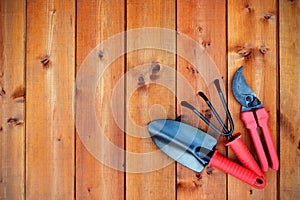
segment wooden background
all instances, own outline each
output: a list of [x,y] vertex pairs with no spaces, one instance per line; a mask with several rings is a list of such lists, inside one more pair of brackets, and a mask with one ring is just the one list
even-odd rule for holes
[[[176,0],[76,0],[0,0],[0,157],[0,199],[129,199],[256,199],[300,199],[300,81],[300,4],[299,0]],[[228,104],[235,123],[235,132],[242,132],[245,143],[253,150],[248,134],[239,117],[240,106],[235,100],[230,89],[232,76],[240,65],[246,65],[244,73],[248,82],[270,113],[269,125],[280,159],[280,171],[270,170],[266,173],[267,185],[261,192],[215,169],[207,169],[201,174],[196,174],[178,164],[173,163],[165,168],[149,173],[125,173],[110,168],[100,163],[87,151],[77,134],[73,119],[73,112],[75,101],[75,77],[84,59],[95,46],[111,36],[124,31],[143,27],[162,27],[180,31],[203,45],[218,67],[228,92]],[[104,78],[97,87],[96,104],[98,120],[105,125],[108,138],[123,149],[138,153],[156,150],[150,139],[136,138],[126,134],[116,126],[110,110],[110,96],[115,85],[125,72],[145,63],[161,63],[175,69],[187,79],[196,91],[208,89],[196,76],[192,66],[187,61],[176,55],[152,49],[145,49],[130,53],[116,60],[107,71]],[[152,117],[159,118],[163,116],[174,119],[181,114],[176,97],[162,87],[148,86],[142,90],[137,90],[129,97],[126,91],[136,83],[125,79],[125,92],[120,94],[119,99],[125,102],[120,108],[126,130],[135,131],[135,126],[131,127],[131,120],[144,127],[151,119],[147,114],[152,105],[159,104],[165,113],[155,109]],[[124,49],[138,45],[135,38],[127,37],[119,47]],[[219,145],[220,152],[232,159],[236,159],[231,151]],[[184,96],[186,91],[175,83],[176,76],[174,75],[174,85],[179,96]],[[189,116],[182,119],[191,124],[198,120],[188,111]],[[134,161],[124,156],[125,165],[135,165]],[[207,106],[199,101],[199,109],[203,112],[207,111]],[[176,47],[176,36],[172,39]],[[105,52],[98,56],[105,58]]]

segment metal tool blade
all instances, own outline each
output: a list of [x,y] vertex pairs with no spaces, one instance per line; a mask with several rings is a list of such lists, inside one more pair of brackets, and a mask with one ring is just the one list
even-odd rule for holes
[[181,164],[197,172],[201,172],[203,169],[209,162],[214,152],[217,141],[215,138],[196,128],[187,124],[180,122],[172,120],[155,120],[148,124],[148,130],[154,143],[160,149],[167,155]]
[[244,68],[244,66],[241,66],[236,72],[234,75],[232,82],[232,90],[234,95],[236,99],[242,106],[242,112],[248,111],[254,108],[261,108],[263,107],[261,103],[249,86],[246,81],[242,72],[242,71]]

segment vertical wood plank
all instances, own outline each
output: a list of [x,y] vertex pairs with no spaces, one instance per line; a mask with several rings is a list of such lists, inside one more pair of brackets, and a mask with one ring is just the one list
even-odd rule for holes
[[[127,93],[126,98],[126,151],[136,153],[147,157],[147,153],[157,151],[157,148],[149,137],[147,130],[147,124],[154,119],[166,118],[175,119],[175,95],[165,87],[154,84],[147,85],[144,81],[146,82],[149,74],[144,71],[140,70],[139,65],[145,65],[150,73],[155,66],[158,70],[158,74],[162,72],[165,65],[174,70],[175,70],[175,55],[164,51],[160,51],[156,49],[142,49],[128,54],[127,59],[127,73],[133,70],[136,75],[136,79],[127,78],[126,85],[126,89]],[[126,173],[126,199],[175,199],[176,192],[175,189],[175,182],[176,178],[174,162],[166,167],[147,173],[142,171],[149,163],[160,162],[150,158],[144,161],[142,159],[138,161],[126,154],[126,164],[127,170],[135,165],[139,165],[141,170],[134,173]],[[175,2],[172,0],[162,1],[164,0],[148,0],[144,1],[132,0],[127,0],[127,30],[146,27],[160,27],[175,30]],[[127,36],[127,47],[131,49],[143,44],[145,42],[133,37]],[[162,45],[167,43],[163,35],[158,35],[157,38],[149,38],[154,43],[159,40]],[[173,84],[169,86],[175,90],[175,71],[167,75]],[[175,32],[174,35],[169,37],[169,41],[173,41],[171,45],[175,49]],[[161,160],[167,159],[166,155],[161,154]],[[163,73],[159,74],[158,78],[165,78]],[[148,137],[142,138],[143,133]],[[129,91],[135,91],[129,95]]]
[[[77,65],[77,71],[80,70],[80,66],[84,59],[93,49],[97,45],[118,33],[124,31],[125,23],[125,6],[123,1],[115,0],[77,0],[77,48],[76,46],[77,57],[76,61]],[[124,172],[113,169],[100,162],[88,151],[80,140],[77,134],[76,141],[76,199],[105,199],[114,200],[124,199]],[[96,93],[95,102],[98,123],[102,125],[106,136],[112,142],[120,148],[124,150],[124,132],[115,123],[111,109],[111,98],[114,88],[125,72],[124,57],[121,57],[108,67],[103,77],[99,82]],[[118,111],[119,117],[123,118],[124,108],[121,106]],[[124,105],[124,94],[118,94],[119,101]],[[110,48],[125,48],[124,43]],[[124,157],[119,158],[116,156],[111,159],[119,159],[119,162],[124,162]],[[105,59],[106,53],[104,49],[101,59]],[[108,149],[104,149],[103,154],[109,154]],[[75,117],[80,117],[78,112]],[[99,152],[101,150],[99,145]],[[95,64],[97,62],[96,57]]]
[[24,199],[25,189],[24,183],[25,179],[24,167],[25,161],[25,126],[24,119],[25,107],[24,103],[25,93],[24,79],[25,49],[25,16],[26,8],[24,0],[18,0],[16,1],[0,1],[0,103],[1,107],[0,112],[0,163],[1,167],[0,172],[0,199]]
[[75,1],[33,0],[27,2],[27,30],[26,83],[26,103],[27,107],[26,112],[26,199],[74,199],[74,177],[75,173],[74,166],[74,140],[73,105],[75,70]]
[[300,174],[300,115],[300,78],[300,33],[300,1],[279,1],[279,12],[280,16],[279,23],[279,30],[280,74],[280,180],[280,199],[300,199],[300,190],[299,186]]
[[[249,133],[245,128],[240,118],[240,112],[241,106],[234,98],[231,89],[231,84],[232,76],[241,65],[245,66],[243,73],[248,84],[256,94],[270,114],[269,125],[273,140],[276,146],[277,140],[277,95],[275,91],[277,91],[277,5],[275,0],[261,1],[256,0],[252,1],[248,1],[240,0],[236,1],[230,0],[228,3],[228,61],[229,95],[229,104],[233,115],[233,119],[235,123],[235,130],[240,131],[243,135],[243,140],[254,153]],[[263,191],[256,190],[232,177],[228,176],[228,199],[277,199],[277,172],[270,168],[266,174],[267,186]],[[235,158],[231,151],[229,153],[230,158]]]
[[[216,64],[221,74],[224,78],[225,85],[227,84],[226,73],[227,73],[226,64],[226,5],[226,1],[222,0],[205,1],[191,1],[177,0],[177,31],[188,36],[196,42],[201,44],[212,58]],[[201,174],[197,174],[179,164],[177,166],[177,199],[226,199],[226,174],[218,170],[214,170],[210,172],[212,168],[206,168]],[[193,66],[183,58],[177,56],[177,69],[180,74],[187,79],[189,83],[193,88],[196,96],[198,91],[203,91],[208,97],[209,95],[207,86],[203,79],[203,74],[196,73]],[[178,107],[177,111],[180,116],[182,121],[197,126],[203,130],[207,130],[207,126],[193,113],[187,109],[181,108],[180,102],[176,102]],[[178,83],[177,88],[177,94],[178,98],[191,102],[191,99],[195,97],[188,94],[186,88]],[[200,97],[196,97],[198,99],[198,110],[205,115],[205,112],[209,112],[209,108],[206,104]],[[223,142],[224,137],[220,137],[221,141],[217,148],[221,154],[226,154]],[[193,52],[192,47],[187,47],[187,51]],[[204,69],[205,73],[210,73],[211,69]],[[226,90],[222,92],[226,95]],[[217,108],[219,106],[213,105]]]

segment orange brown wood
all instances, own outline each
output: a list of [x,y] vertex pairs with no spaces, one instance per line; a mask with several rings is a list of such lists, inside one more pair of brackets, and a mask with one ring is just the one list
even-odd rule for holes
[[[277,22],[278,18],[277,7],[277,2],[273,0],[267,1],[228,1],[228,65],[229,107],[233,115],[233,119],[235,123],[235,130],[242,133],[244,142],[252,149],[252,153],[254,153],[249,133],[245,128],[243,123],[240,119],[240,112],[241,106],[234,98],[231,89],[231,83],[232,77],[236,70],[241,66],[245,66],[243,73],[251,88],[256,94],[268,111],[270,116],[269,123],[274,143],[277,144],[277,136],[278,132],[277,127],[273,125],[277,123],[277,96],[276,92],[277,84],[277,53],[278,49],[277,44]],[[235,191],[233,192],[228,192],[228,199],[238,199],[277,199],[277,172],[270,168],[266,174],[267,184],[266,189],[261,191],[255,190],[245,184],[240,183],[237,179],[228,176],[228,191]],[[234,158],[232,153],[229,151],[229,157]]]
[[37,0],[27,2],[26,67],[26,199],[70,199],[74,198],[74,179],[75,173],[74,160],[75,144],[73,116],[73,109],[75,77],[75,2],[67,1],[47,1]]
[[[156,152],[157,148],[149,137],[141,138],[142,134],[147,134],[147,125],[151,120],[163,118],[175,118],[175,96],[173,92],[175,91],[175,55],[170,53],[154,49],[142,49],[127,54],[127,73],[131,74],[130,70],[136,70],[136,76],[128,76],[126,84],[126,91],[133,91],[133,93],[127,92],[126,99],[126,151],[148,156],[150,152]],[[150,164],[159,164],[162,159],[166,159],[166,156],[162,154],[156,159],[151,159],[151,157],[145,161],[126,154],[126,167],[129,171],[135,165],[139,165],[138,170],[131,173],[126,173],[126,199],[175,199],[176,193],[176,187],[175,183],[176,177],[175,164],[174,162],[166,167],[146,170]],[[175,2],[170,0],[165,1],[161,0],[157,1],[153,0],[142,1],[134,0],[129,0],[126,7],[127,13],[127,30],[143,27],[160,27],[175,30]],[[150,72],[156,67],[158,72],[158,78],[164,78],[163,65],[173,69],[170,76],[170,87],[174,91],[169,91],[164,87],[153,84],[147,85],[142,81],[149,79],[151,75],[145,70],[141,70],[140,65],[146,65]],[[131,49],[143,44],[144,41],[133,37],[127,37],[127,48]],[[154,43],[159,41],[163,44],[168,41],[163,34],[152,39]],[[171,38],[175,50],[175,33]],[[160,108],[155,106],[160,104]],[[151,108],[153,112],[150,112]]]
[[300,198],[300,189],[298,186],[300,178],[300,133],[300,106],[299,99],[300,84],[299,80],[300,70],[300,39],[299,35],[300,25],[300,1],[279,1],[279,12],[281,13],[279,19],[279,56],[280,98],[280,104],[279,108],[280,112],[280,167],[280,183],[279,185],[280,189],[279,193],[280,193],[279,199],[296,199]]
[[[93,0],[87,1],[77,1],[77,49],[76,53],[77,73],[81,69],[81,65],[86,57],[92,52],[97,45],[106,40],[111,36],[124,31],[125,22],[124,15],[124,3],[119,1],[109,1]],[[93,156],[93,152],[89,152],[80,139],[77,132],[76,145],[76,199],[124,199],[124,173],[111,168],[102,163]],[[115,123],[110,107],[113,90],[117,82],[125,72],[124,56],[112,64],[108,68],[97,86],[95,101],[95,107],[97,111],[97,117],[98,123],[102,125],[104,134],[115,144],[122,149],[124,148],[124,132]],[[96,57],[93,63],[97,64],[102,59],[106,59],[105,48],[102,52],[98,52],[100,57]],[[124,94],[118,94],[119,101],[124,102]],[[119,115],[124,119],[122,106],[119,111]],[[125,48],[125,43],[119,44],[118,48]],[[120,162],[124,162],[124,156],[119,158]],[[99,151],[106,151],[99,146]],[[75,116],[81,118],[80,113]],[[91,145],[97,144],[95,140]],[[83,110],[86,105],[81,105]]]
[[1,105],[0,114],[0,161],[1,165],[0,176],[0,199],[25,199],[25,169],[24,171],[25,160],[25,82],[24,76],[25,70],[25,20],[26,10],[25,1],[21,0],[16,1],[1,1],[0,4],[0,107]]
[[[200,1],[168,0],[126,0],[73,0],[1,0],[0,5],[0,189],[0,199],[161,199],[300,199],[299,181],[300,177],[299,157],[300,153],[299,120],[299,64],[300,2],[295,0],[251,0],[204,0]],[[162,118],[174,119],[180,117],[183,121],[216,135],[190,111],[180,106],[180,99],[196,104],[197,109],[211,119],[215,120],[207,106],[196,93],[201,90],[211,99],[218,110],[223,110],[218,97],[211,92],[215,90],[211,80],[207,83],[204,78],[214,73],[212,68],[204,68],[200,74],[189,60],[176,54],[180,48],[197,58],[196,48],[197,44],[203,47],[215,62],[235,125],[235,132],[242,132],[243,140],[255,156],[255,152],[249,134],[240,118],[240,105],[235,99],[231,91],[232,76],[241,64],[245,66],[244,73],[246,80],[270,114],[269,124],[280,161],[280,171],[275,171],[270,168],[266,174],[267,185],[264,190],[257,190],[214,168],[205,168],[202,174],[197,174],[174,162],[156,148],[149,136],[146,125],[152,120]],[[144,38],[148,31],[140,35],[124,34],[119,42],[96,53],[95,66],[101,66],[114,52],[134,50],[118,57],[107,69],[96,85],[94,101],[95,115],[107,138],[122,151],[114,155],[101,143],[92,137],[90,143],[100,155],[119,164],[119,171],[99,159],[84,142],[74,120],[80,118],[90,102],[78,102],[77,98],[82,95],[80,85],[76,85],[76,77],[80,72],[85,59],[96,46],[119,33],[146,27],[167,28],[156,33],[155,37]],[[225,138],[220,137],[217,149],[230,159],[238,162],[230,149],[226,150],[223,144]],[[182,45],[179,38],[184,35],[193,39],[196,45]],[[179,81],[182,76],[193,89],[192,95]],[[159,44],[174,51],[170,52],[150,46]],[[85,119],[88,125],[95,126],[88,115]],[[143,49],[132,50],[144,44],[149,46]],[[157,84],[166,79],[167,85]],[[165,35],[166,30],[174,32]]]
[[[215,62],[222,77],[226,86],[227,75],[226,62],[226,19],[225,14],[226,6],[226,2],[221,0],[211,1],[189,1],[179,0],[177,3],[177,31],[189,37],[204,47]],[[199,175],[179,164],[177,166],[177,199],[185,199],[188,197],[192,199],[222,199],[226,198],[226,190],[219,190],[226,185],[226,174],[218,170],[211,170],[214,168],[208,168]],[[180,79],[177,83],[177,98],[187,101],[191,103],[193,98],[197,99],[198,106],[197,109],[202,113],[206,113],[206,116],[210,116],[211,112],[206,104],[197,94],[198,91],[203,91],[208,96],[210,96],[208,87],[216,91],[212,83],[213,79],[207,86],[204,80],[205,73],[209,73],[212,69],[202,67],[202,70],[197,70],[196,66],[191,65],[186,59],[178,55],[177,58],[177,70],[179,74],[185,78],[188,83],[194,90],[192,94],[186,89],[184,84],[180,84]],[[183,122],[188,123],[207,131],[207,126],[191,111],[181,107],[179,100],[177,103],[177,112]],[[217,146],[221,154],[226,155],[225,147],[223,143],[223,137],[220,137],[220,145]],[[192,54],[193,50],[190,46],[186,46],[186,51]],[[224,107],[213,104],[218,110]],[[220,102],[219,99],[214,99],[214,102]],[[209,194],[205,191],[211,190]]]

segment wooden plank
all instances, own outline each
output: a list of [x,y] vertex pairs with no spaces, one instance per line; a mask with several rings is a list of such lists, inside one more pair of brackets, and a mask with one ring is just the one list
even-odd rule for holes
[[1,107],[0,112],[0,163],[1,167],[0,172],[0,199],[24,199],[25,189],[24,181],[25,177],[24,165],[25,163],[25,125],[24,120],[25,106],[24,102],[25,94],[24,78],[25,60],[24,56],[25,48],[25,11],[26,13],[25,1],[21,0],[15,1],[0,1],[0,103]]
[[300,15],[300,1],[279,1],[279,12],[280,16],[279,21],[279,29],[280,75],[280,152],[280,199],[300,199],[300,190],[299,186],[300,174],[300,115],[300,92],[300,84],[299,80],[300,74]]
[[[277,141],[277,95],[275,91],[277,90],[277,6],[275,0],[259,1],[260,0],[249,1],[237,0],[239,1],[229,0],[228,4],[228,74],[229,85],[231,88],[231,82],[233,75],[241,65],[245,66],[243,73],[248,84],[256,94],[270,114],[269,125],[273,140],[276,145]],[[277,172],[270,168],[266,175],[267,185],[265,189],[260,191],[256,190],[232,177],[228,176],[228,199],[277,199]],[[234,98],[230,87],[229,92],[229,103],[235,125],[235,130],[240,131],[243,135],[243,140],[254,153],[249,133],[245,128],[240,118],[240,112],[241,106]],[[232,152],[229,153],[230,158],[234,158]]]
[[[124,31],[125,23],[124,13],[125,9],[124,2],[116,0],[77,0],[77,45],[76,49],[77,61],[77,73],[85,58],[93,49],[97,45],[118,33]],[[88,152],[81,140],[78,134],[76,140],[76,199],[124,199],[124,172],[115,170],[99,161],[93,156],[92,152]],[[123,127],[118,127],[112,114],[111,106],[112,98],[112,94],[116,85],[124,73],[125,69],[124,57],[120,57],[111,65],[107,69],[103,77],[98,82],[95,100],[95,105],[98,123],[102,125],[106,137],[121,149],[124,149],[124,138]],[[121,93],[117,96],[122,103],[118,109],[120,118],[124,120],[123,110],[124,100],[124,94]],[[105,60],[107,55],[105,48],[101,54],[99,51],[99,59]],[[124,156],[117,157],[116,155],[111,159],[118,159],[118,162],[124,162]],[[125,41],[117,46],[112,46],[112,48],[125,48]],[[102,154],[110,154],[106,148]],[[80,111],[76,117],[80,117]],[[93,141],[91,145],[97,144]],[[94,62],[97,63],[97,57]]]
[[[127,73],[133,72],[136,76],[127,75],[126,84],[126,151],[131,153],[126,153],[126,169],[132,173],[126,173],[126,199],[175,199],[176,193],[175,186],[176,175],[174,162],[166,167],[162,168],[158,168],[153,172],[150,168],[148,173],[144,171],[150,165],[155,164],[160,165],[167,157],[161,153],[157,159],[147,156],[148,153],[157,151],[156,147],[151,140],[147,131],[147,124],[152,120],[162,118],[166,118],[175,119],[175,97],[173,93],[175,89],[175,55],[167,52],[154,49],[143,49],[137,50],[127,55]],[[162,0],[148,0],[144,1],[130,0],[127,3],[127,30],[146,27],[160,27],[175,30],[175,2],[171,0],[164,1]],[[142,40],[138,37],[130,36],[127,37],[127,49],[133,49],[146,43],[146,40],[151,41],[155,44],[159,43],[163,45],[167,44],[167,40],[172,42],[168,43],[175,49],[175,33],[166,39],[163,34],[159,34],[155,37]],[[156,82],[162,78],[166,78],[163,71],[168,67],[172,71],[167,75],[171,84],[169,86],[171,91],[165,87],[154,84],[146,85],[150,78],[155,82],[155,78],[151,77],[152,69],[158,73]],[[140,155],[140,159],[135,159],[131,154],[136,153]],[[136,167],[139,168],[135,171],[131,170]],[[145,67],[138,67],[143,64]],[[133,91],[132,95],[129,91]]]
[[[226,50],[226,1],[222,0],[206,1],[189,1],[179,0],[177,3],[177,28],[178,32],[185,34],[196,42],[202,45],[215,62],[218,67],[220,74],[223,78],[224,84],[227,85]],[[226,199],[226,174],[218,170],[211,171],[212,168],[206,168],[200,175],[178,164],[177,167],[177,199]],[[212,69],[206,68],[201,70],[202,74],[198,73],[194,66],[182,57],[177,56],[177,70],[181,76],[185,78],[194,90],[194,94],[190,94],[184,85],[180,84],[179,79],[177,86],[177,98],[192,102],[198,91],[203,91],[207,96],[211,96],[207,87],[212,87],[211,91],[216,89],[211,85],[206,85],[203,78],[207,73],[212,73]],[[179,102],[177,102],[177,111],[180,116],[182,121],[197,126],[203,130],[207,130],[207,126],[193,113],[189,110],[181,107]],[[204,114],[211,112],[206,104],[200,97],[196,97],[199,111]],[[224,137],[220,137],[221,141],[217,148],[221,154],[226,155],[225,148],[223,142]],[[192,48],[188,46],[186,52],[193,52]],[[211,99],[212,101],[219,102],[218,99]],[[219,110],[220,106],[213,104]],[[225,95],[227,91],[223,91]],[[210,80],[212,83],[214,80]]]
[[26,45],[27,49],[26,64],[26,166],[26,199],[74,199],[74,152],[75,154],[74,141],[73,105],[75,70],[75,2],[71,1],[51,1],[36,0],[27,2],[27,41]]

